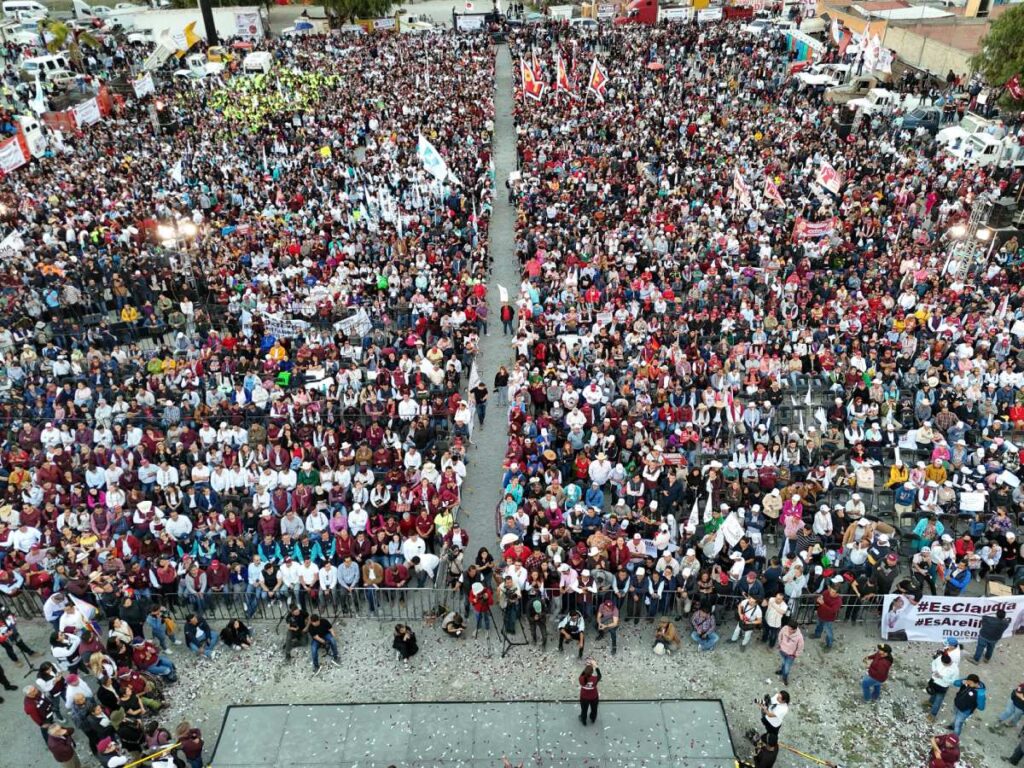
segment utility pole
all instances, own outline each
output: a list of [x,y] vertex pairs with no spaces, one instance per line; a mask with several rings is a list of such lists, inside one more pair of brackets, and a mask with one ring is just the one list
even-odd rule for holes
[[216,28],[212,9],[211,0],[198,0],[198,4],[201,11],[204,26],[206,35],[207,47],[218,45],[219,41]]

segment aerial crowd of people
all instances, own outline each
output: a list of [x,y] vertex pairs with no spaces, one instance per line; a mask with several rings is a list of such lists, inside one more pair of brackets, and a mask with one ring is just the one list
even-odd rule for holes
[[[716,653],[724,640],[780,654],[778,676],[786,686],[805,647],[804,622],[830,651],[837,621],[878,621],[884,596],[975,595],[984,581],[1024,582],[1017,528],[1022,502],[1017,437],[1024,424],[1024,264],[1015,238],[971,254],[952,240],[978,201],[1020,185],[1019,173],[960,165],[922,136],[874,119],[842,139],[819,93],[793,87],[784,37],[755,38],[726,23],[590,30],[540,23],[507,31],[512,62],[533,67],[549,91],[534,101],[516,83],[516,171],[508,180],[522,280],[492,319],[488,305],[488,232],[495,180],[492,147],[495,48],[487,35],[309,37],[269,44],[280,70],[235,88],[165,86],[161,130],[150,130],[146,102],[128,101],[117,114],[3,180],[0,219],[21,241],[0,264],[0,416],[8,434],[0,458],[0,600],[12,611],[2,641],[13,662],[38,656],[18,635],[16,614],[38,602],[54,631],[24,706],[58,764],[78,768],[77,735],[104,767],[117,768],[143,752],[177,743],[192,768],[203,763],[202,733],[188,723],[161,725],[158,714],[174,691],[176,645],[204,658],[249,648],[256,616],[286,621],[284,654],[307,642],[314,672],[339,661],[338,618],[404,599],[409,588],[445,585],[457,595],[439,624],[453,638],[495,630],[585,657],[600,640],[616,655],[621,625],[650,623],[653,654]],[[509,430],[497,517],[499,548],[469,555],[469,535],[458,519],[473,427],[484,424],[489,405]],[[935,737],[930,768],[954,766],[965,721],[985,703],[981,676],[960,674],[960,646],[952,637],[927,672],[932,720],[955,689],[949,732]],[[790,692],[765,700],[757,766],[773,764]],[[885,642],[864,661],[863,700],[878,701],[895,658]],[[599,666],[591,657],[580,680],[583,725],[596,719]],[[1011,620],[991,616],[970,659],[988,662]],[[474,367],[482,343],[510,344],[511,362],[494,373]],[[397,625],[392,648],[405,664],[419,649],[413,627]],[[1015,688],[1000,721],[1015,724],[1024,711],[1024,687]],[[426,141],[447,168],[432,175],[421,160]],[[842,179],[837,193],[816,182],[826,164]],[[588,90],[596,59],[607,81]],[[559,59],[572,92],[557,92]]]

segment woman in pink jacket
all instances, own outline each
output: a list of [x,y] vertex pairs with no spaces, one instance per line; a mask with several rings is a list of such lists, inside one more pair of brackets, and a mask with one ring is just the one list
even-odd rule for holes
[[804,652],[804,638],[796,620],[791,618],[784,625],[778,634],[778,645],[782,663],[776,673],[782,676],[784,684],[788,685],[788,678],[795,660]]

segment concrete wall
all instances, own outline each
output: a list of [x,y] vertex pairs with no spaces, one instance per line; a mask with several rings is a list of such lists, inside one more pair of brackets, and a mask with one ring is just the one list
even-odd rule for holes
[[965,51],[925,37],[913,31],[889,25],[884,38],[883,45],[894,50],[899,58],[911,65],[920,69],[925,69],[943,78],[951,68],[956,74],[967,75],[971,70],[969,63],[970,54]]
[[868,20],[858,15],[845,12],[840,4],[834,4],[819,0],[817,7],[817,16],[821,17],[826,12],[830,18],[838,18],[845,27],[859,34],[867,33],[870,38],[878,34],[880,40],[884,37],[887,24],[885,19]]

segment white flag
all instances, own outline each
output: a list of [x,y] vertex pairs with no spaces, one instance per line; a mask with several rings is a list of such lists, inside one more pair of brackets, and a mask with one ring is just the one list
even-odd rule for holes
[[696,495],[694,501],[687,524],[695,529],[699,522],[698,499]]
[[420,160],[423,164],[424,169],[438,180],[443,182],[449,175],[448,165],[442,156],[439,154],[434,146],[421,134],[419,137],[418,149],[417,153]]

